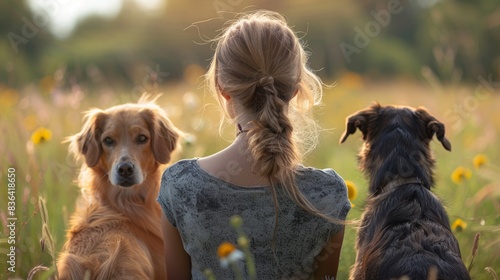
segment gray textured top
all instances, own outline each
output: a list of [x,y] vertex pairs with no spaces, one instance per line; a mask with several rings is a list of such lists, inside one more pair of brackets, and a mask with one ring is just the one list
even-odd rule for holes
[[[217,255],[217,248],[221,243],[226,241],[236,244],[237,234],[229,222],[231,215],[238,214],[244,219],[242,228],[250,240],[250,249],[254,256],[258,279],[308,279],[314,270],[314,259],[320,252],[330,237],[340,231],[342,227],[310,214],[297,205],[281,189],[277,188],[279,211],[277,232],[273,250],[273,234],[275,222],[275,210],[270,187],[243,187],[231,184],[209,174],[200,167],[196,159],[180,161],[168,168],[163,175],[158,200],[169,222],[178,229],[186,252],[191,256],[192,279],[204,279],[203,271],[209,267],[218,279],[234,279],[231,268],[222,268]],[[321,170],[312,168],[300,167],[297,174],[296,183],[300,190],[318,209],[334,218],[345,219],[350,207],[347,195],[347,189],[342,178],[332,169]]]

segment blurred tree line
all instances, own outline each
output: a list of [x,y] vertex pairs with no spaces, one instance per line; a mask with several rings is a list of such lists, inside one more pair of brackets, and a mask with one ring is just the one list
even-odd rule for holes
[[[206,68],[213,53],[214,44],[210,40],[216,37],[227,20],[233,19],[238,12],[263,8],[277,11],[285,15],[294,29],[302,38],[311,54],[311,66],[323,78],[330,79],[345,71],[357,72],[376,78],[407,77],[419,79],[423,68],[427,67],[441,80],[447,82],[467,81],[475,83],[480,75],[500,82],[500,2],[496,0],[357,0],[353,1],[305,0],[274,1],[254,0],[168,0],[161,10],[152,14],[143,11],[130,1],[126,0],[119,15],[111,19],[91,17],[80,23],[69,38],[62,40],[55,37],[48,31],[47,22],[51,18],[43,15],[44,11],[31,11],[25,2],[14,0],[0,1],[0,29],[2,36],[0,40],[0,83],[13,87],[21,87],[26,84],[39,82],[42,77],[52,76],[62,68],[70,81],[97,86],[121,84],[126,87],[133,87],[147,82],[143,79],[154,74],[162,81],[186,79],[186,70],[195,64],[201,75]],[[63,0],[46,0],[50,2]]]

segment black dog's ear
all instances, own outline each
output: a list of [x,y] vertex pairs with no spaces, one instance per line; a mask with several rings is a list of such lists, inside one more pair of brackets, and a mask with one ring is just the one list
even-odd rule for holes
[[437,139],[441,142],[443,146],[446,150],[451,151],[451,144],[445,136],[445,128],[444,124],[436,120],[435,120],[428,122],[427,126],[429,138],[431,138],[435,134]]
[[365,116],[361,114],[356,114],[347,118],[346,123],[346,127],[344,132],[340,140],[340,143],[343,143],[347,139],[349,135],[354,134],[358,128],[363,134],[363,138],[364,138],[367,132],[367,121]]
[[446,150],[451,151],[451,144],[445,136],[445,125],[439,121],[424,109],[419,107],[417,110],[417,114],[424,122],[426,126],[427,131],[426,131],[428,139],[432,139],[435,134],[436,138],[440,141],[442,145]]
[[382,107],[379,103],[375,102],[373,105],[363,110],[357,112],[346,119],[346,129],[343,134],[339,142],[342,143],[348,138],[348,136],[355,133],[357,128],[361,131],[363,135],[363,140],[365,140],[368,133],[368,128],[369,122],[375,118]]

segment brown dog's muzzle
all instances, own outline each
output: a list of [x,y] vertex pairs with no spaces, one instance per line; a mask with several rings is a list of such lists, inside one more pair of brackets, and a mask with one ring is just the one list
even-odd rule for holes
[[134,164],[129,162],[124,162],[119,164],[118,164],[116,168],[117,168],[118,179],[118,185],[119,185],[123,187],[129,187],[133,185],[138,183],[134,178],[135,168]]

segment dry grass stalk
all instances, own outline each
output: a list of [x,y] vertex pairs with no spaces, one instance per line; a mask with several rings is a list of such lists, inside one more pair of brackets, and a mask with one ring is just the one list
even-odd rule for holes
[[477,255],[478,251],[478,248],[480,236],[481,234],[477,232],[474,238],[473,245],[472,249],[471,260],[468,267],[468,272],[470,273],[474,265],[474,260]]
[[500,280],[498,276],[494,270],[490,267],[486,267],[485,270],[490,273],[493,278],[491,279],[496,280]]

